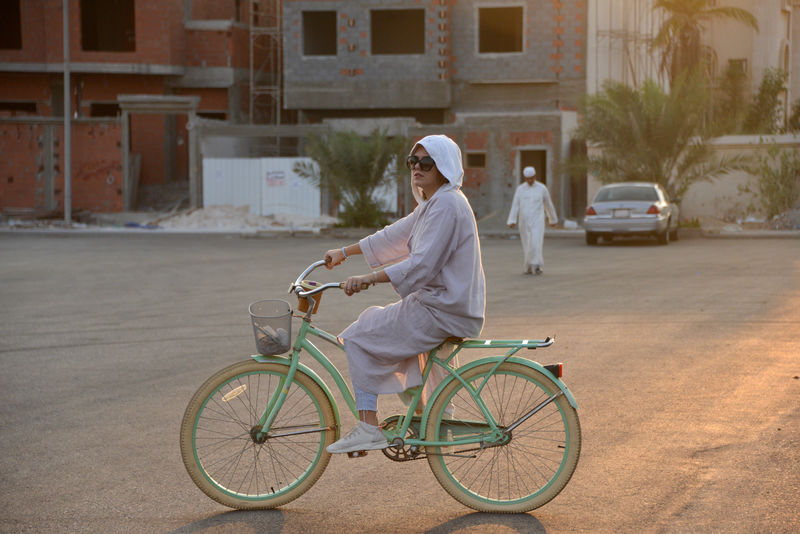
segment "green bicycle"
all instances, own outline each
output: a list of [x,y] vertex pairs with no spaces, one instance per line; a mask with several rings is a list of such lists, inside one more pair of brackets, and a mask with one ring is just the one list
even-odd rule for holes
[[[582,443],[576,402],[561,378],[562,364],[543,365],[515,354],[521,350],[548,347],[555,341],[549,337],[543,340],[445,340],[455,344],[453,351],[440,357],[441,345],[430,352],[423,373],[423,385],[410,390],[413,396],[406,413],[385,418],[381,424],[390,446],[381,452],[394,462],[426,459],[439,484],[456,500],[481,512],[524,513],[548,503],[566,486],[576,467]],[[318,362],[331,377],[354,416],[358,420],[354,398],[340,371],[309,338],[316,337],[344,349],[337,337],[312,325],[311,317],[318,309],[322,293],[341,284],[311,282],[304,279],[325,261],[311,264],[289,288],[298,297],[301,325],[293,346],[289,347],[292,311],[286,301],[259,301],[250,306],[259,354],[217,372],[198,389],[187,406],[179,432],[182,459],[194,483],[208,496],[221,504],[238,509],[266,509],[281,506],[299,497],[319,479],[331,458],[325,448],[340,437],[340,411],[328,386],[316,372],[299,361],[303,350]],[[459,351],[475,349],[505,349],[504,355],[481,358],[458,368],[451,365]],[[447,373],[419,414],[416,409],[433,366],[444,368]],[[278,355],[292,350],[288,357]]]

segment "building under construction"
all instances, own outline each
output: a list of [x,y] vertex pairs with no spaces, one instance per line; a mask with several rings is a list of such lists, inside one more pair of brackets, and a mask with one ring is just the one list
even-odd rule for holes
[[[420,136],[436,132],[452,136],[463,149],[466,172],[464,187],[480,220],[502,220],[524,166],[533,164],[549,188],[562,217],[583,210],[585,180],[572,180],[560,170],[560,163],[570,149],[570,132],[577,122],[576,101],[586,91],[588,2],[579,0],[526,0],[497,2],[458,0],[284,1],[243,0],[69,0],[69,54],[72,155],[72,204],[76,210],[114,211],[154,202],[171,189],[188,191],[199,167],[197,161],[207,154],[241,156],[298,155],[304,134],[314,128],[350,129],[366,133],[379,126],[392,135]],[[2,209],[60,210],[63,200],[63,94],[62,1],[2,0],[0,51],[0,158],[3,162]]]

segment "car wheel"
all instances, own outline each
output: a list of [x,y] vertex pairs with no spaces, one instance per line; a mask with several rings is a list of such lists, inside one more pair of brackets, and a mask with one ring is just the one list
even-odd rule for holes
[[586,234],[586,244],[589,245],[596,245],[597,243],[598,237],[595,233],[587,231]]
[[669,225],[667,225],[667,228],[662,232],[658,234],[657,235],[657,239],[659,244],[664,245],[668,245],[669,243],[670,238]]
[[603,236],[603,240],[606,242],[612,242],[613,238],[614,240],[614,235],[612,234],[608,234]]

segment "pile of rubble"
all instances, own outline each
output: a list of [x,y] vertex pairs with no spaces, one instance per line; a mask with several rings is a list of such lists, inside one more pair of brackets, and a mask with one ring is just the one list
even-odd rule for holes
[[302,231],[317,232],[322,229],[337,224],[337,218],[326,216],[314,217],[292,214],[276,214],[265,216],[250,214],[248,206],[235,207],[228,205],[221,205],[188,210],[164,217],[156,217],[146,223],[150,227],[177,230],[258,231],[285,231],[289,232]]
[[313,217],[295,214],[276,214],[265,216],[250,214],[248,206],[219,205],[200,208],[166,212],[74,213],[72,224],[68,225],[63,221],[63,214],[58,213],[39,216],[35,214],[9,214],[3,213],[0,217],[0,227],[27,229],[69,228],[90,229],[94,227],[103,229],[124,228],[143,230],[154,230],[220,232],[239,232],[248,233],[271,232],[306,232],[317,233],[338,223],[338,219],[328,216]]

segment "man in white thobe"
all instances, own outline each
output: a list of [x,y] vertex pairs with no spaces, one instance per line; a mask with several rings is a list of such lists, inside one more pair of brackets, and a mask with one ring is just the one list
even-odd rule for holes
[[536,172],[534,167],[528,166],[523,169],[524,182],[520,184],[515,192],[507,222],[508,226],[512,228],[518,225],[524,254],[523,273],[528,274],[541,274],[543,265],[543,254],[544,220],[546,215],[550,226],[555,226],[558,220],[555,209],[546,186],[535,180]]

